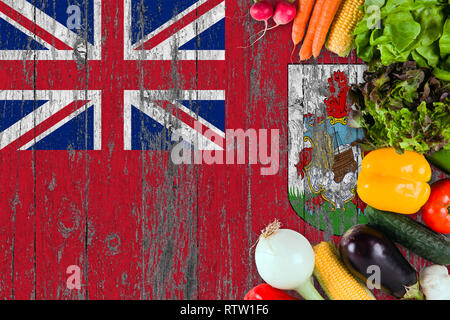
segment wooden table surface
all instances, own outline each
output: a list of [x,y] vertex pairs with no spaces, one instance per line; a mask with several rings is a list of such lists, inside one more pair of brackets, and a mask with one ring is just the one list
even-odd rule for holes
[[[101,55],[99,60],[61,59],[52,51],[49,59],[42,59],[36,55],[37,49],[31,46],[21,60],[9,60],[3,56],[0,62],[0,91],[33,92],[31,100],[38,102],[37,92],[44,90],[63,90],[85,92],[96,90],[101,91],[101,150],[41,150],[15,151],[24,144],[17,141],[0,150],[0,299],[241,299],[249,288],[262,282],[257,272],[251,249],[262,229],[277,217],[285,227],[299,231],[313,243],[326,239],[339,240],[328,231],[322,232],[303,222],[289,205],[287,188],[288,178],[287,76],[288,64],[297,59],[298,48],[291,57],[290,26],[282,26],[269,32],[265,37],[250,48],[239,48],[249,44],[249,38],[264,27],[247,16],[250,0],[226,1],[225,34],[226,53],[225,60],[210,61],[171,59],[166,60],[124,59],[124,0],[101,0],[101,34]],[[262,176],[259,164],[174,165],[170,159],[170,151],[160,149],[161,140],[152,140],[149,150],[124,150],[124,90],[135,90],[143,94],[148,90],[204,90],[225,90],[226,109],[225,114],[226,128],[280,129],[280,167],[277,174]],[[66,285],[69,265],[80,266],[82,285],[81,290],[70,290]],[[342,60],[324,51],[320,58],[309,63],[358,63],[354,55]],[[67,6],[67,1],[40,0],[50,7]],[[14,46],[15,38],[13,34],[2,38],[3,46]],[[34,127],[26,138],[33,140],[41,133],[39,125]],[[426,262],[404,251],[417,268]],[[78,129],[78,138],[82,143],[88,139],[86,130]],[[7,1],[0,1],[1,19],[8,11]],[[39,32],[36,19],[29,28]],[[376,293],[379,298],[388,299],[387,295]]]

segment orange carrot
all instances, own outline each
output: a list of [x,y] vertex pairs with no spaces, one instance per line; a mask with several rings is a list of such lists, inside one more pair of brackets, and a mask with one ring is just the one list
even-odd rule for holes
[[295,17],[293,22],[292,33],[292,39],[294,46],[299,44],[303,38],[306,28],[308,22],[310,18],[312,9],[315,2],[315,0],[299,0],[297,13]]
[[308,29],[299,54],[300,56],[300,60],[305,60],[309,59],[312,55],[312,47],[316,29],[320,21],[321,14],[322,8],[326,0],[317,0],[314,6],[313,12],[309,24]]
[[325,42],[329,29],[342,0],[326,0],[325,4],[321,13],[320,22],[317,27],[314,37],[312,48],[312,52],[314,57],[318,57]]

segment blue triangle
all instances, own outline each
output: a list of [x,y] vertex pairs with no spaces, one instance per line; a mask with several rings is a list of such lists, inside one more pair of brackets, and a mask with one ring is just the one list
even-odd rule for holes
[[179,48],[181,50],[225,50],[225,19],[222,19],[209,28],[192,39]]
[[131,141],[131,146],[132,150],[168,150],[171,140],[171,134],[169,130],[153,119],[145,114],[132,105],[131,120],[131,130],[132,134]]
[[[71,9],[68,14],[69,6],[74,5],[78,6],[80,10],[80,30],[72,29],[71,31],[78,33],[81,38],[84,38],[83,30],[87,27],[87,40],[92,44],[94,44],[94,32],[93,28],[94,24],[94,0],[71,0],[59,1],[37,0],[25,0],[61,24],[67,27],[67,21],[70,16],[75,13]],[[86,19],[86,12],[87,14],[87,22]]]
[[3,19],[0,18],[0,49],[3,50],[48,50],[44,46],[37,42],[27,35]]
[[0,132],[5,130],[41,106],[48,101],[44,100],[0,100]]
[[91,106],[88,110],[82,113],[38,142],[28,150],[34,149],[35,150],[93,150],[94,116],[94,108]]
[[196,114],[210,123],[220,130],[225,131],[225,100],[193,100],[191,101],[180,101],[182,104]]
[[199,0],[132,0],[131,3],[132,10],[131,11],[131,35],[133,43],[141,40],[142,36],[150,33],[165,23],[197,2]]

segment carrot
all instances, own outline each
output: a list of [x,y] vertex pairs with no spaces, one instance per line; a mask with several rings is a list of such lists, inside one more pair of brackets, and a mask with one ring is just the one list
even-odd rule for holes
[[299,54],[300,56],[300,60],[305,60],[309,59],[312,55],[312,47],[316,29],[319,23],[321,15],[322,8],[326,0],[317,0],[315,3],[312,15],[309,24],[308,29]]
[[329,29],[342,0],[326,0],[325,4],[321,13],[320,22],[317,27],[314,37],[312,48],[312,52],[314,57],[318,57],[325,42]]
[[299,44],[303,38],[306,28],[308,22],[310,18],[312,9],[315,2],[315,0],[299,0],[297,13],[295,17],[293,22],[292,33],[292,39],[294,46]]

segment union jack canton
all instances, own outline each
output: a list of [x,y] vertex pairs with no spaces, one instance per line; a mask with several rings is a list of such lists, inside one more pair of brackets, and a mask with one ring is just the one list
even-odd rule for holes
[[[0,60],[10,63],[14,61],[30,61],[36,64],[47,61],[66,63],[84,56],[88,64],[101,64],[110,63],[103,58],[108,54],[102,46],[102,20],[116,18],[103,16],[110,0],[0,0]],[[195,61],[200,71],[202,63],[213,61],[224,64],[225,56],[225,0],[123,0],[123,9],[119,26],[123,25],[123,30],[114,30],[123,34],[123,62],[153,61],[170,64],[185,61]],[[85,88],[65,88],[61,90],[47,88],[0,90],[0,149],[25,150],[102,150],[102,117],[108,112],[104,90],[89,87]],[[219,141],[225,137],[225,88],[184,88],[175,89],[132,90],[127,87],[120,87],[123,97],[123,115],[114,115],[123,119],[123,127],[118,134],[123,135],[123,150],[167,149],[174,129],[181,129],[183,139],[188,143],[209,150],[222,150],[223,144]],[[70,17],[69,6],[78,6],[82,25],[80,29],[69,29],[67,21]],[[206,129],[213,131],[218,138],[212,140],[203,134]],[[113,77],[126,77],[114,73]],[[197,77],[202,78],[199,71]]]

